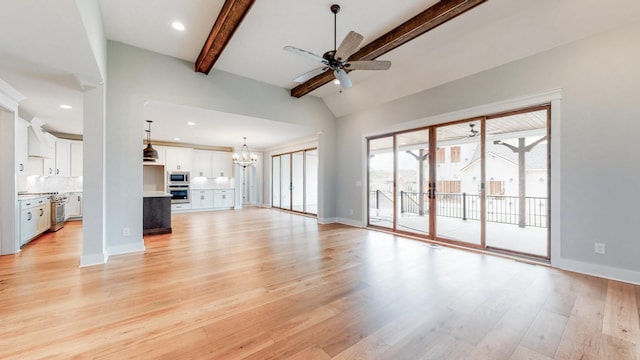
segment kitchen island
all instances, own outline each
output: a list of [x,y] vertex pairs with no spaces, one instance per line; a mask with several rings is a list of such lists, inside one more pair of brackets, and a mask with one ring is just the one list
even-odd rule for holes
[[150,235],[172,233],[171,222],[171,194],[160,191],[147,191],[143,193],[143,235]]

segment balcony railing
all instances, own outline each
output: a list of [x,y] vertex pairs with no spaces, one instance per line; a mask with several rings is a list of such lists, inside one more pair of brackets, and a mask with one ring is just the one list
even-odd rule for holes
[[[491,222],[546,228],[548,224],[548,198],[536,197],[525,197],[525,209],[524,224],[520,224],[519,204],[520,200],[518,196],[486,196],[486,221]],[[481,220],[480,195],[475,195],[463,193],[436,193],[436,200],[437,207],[436,212],[437,216],[451,217],[466,220]],[[400,191],[400,213],[420,214],[419,193]],[[380,196],[390,200],[390,197],[378,190],[370,192],[370,208],[378,208]],[[424,211],[428,210],[428,201],[427,194],[423,194]]]

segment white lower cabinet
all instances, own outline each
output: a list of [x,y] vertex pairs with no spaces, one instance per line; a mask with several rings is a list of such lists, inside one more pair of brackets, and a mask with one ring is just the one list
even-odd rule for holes
[[83,193],[68,193],[67,203],[65,205],[65,220],[71,218],[82,218],[82,199]]
[[21,247],[28,243],[32,239],[49,229],[51,223],[50,214],[50,202],[49,198],[42,197],[38,198],[20,200],[20,245]]
[[210,209],[214,207],[214,199],[213,201],[214,194],[214,190],[191,190],[191,205],[193,210],[202,209]]
[[223,190],[214,190],[213,207],[216,208],[229,208],[234,207],[234,189],[225,189]]
[[171,211],[173,212],[177,212],[187,210],[191,210],[192,206],[190,203],[183,203],[181,204],[171,204]]

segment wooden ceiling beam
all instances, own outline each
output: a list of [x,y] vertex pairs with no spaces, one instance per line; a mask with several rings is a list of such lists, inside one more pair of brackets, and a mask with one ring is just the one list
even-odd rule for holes
[[[383,35],[364,46],[348,59],[354,61],[361,60],[373,60],[386,53],[451,20],[469,10],[489,0],[440,0],[439,2]],[[334,79],[333,73],[329,71],[316,76],[301,84],[291,89],[291,96],[299,98],[324,85],[330,82]]]
[[255,1],[256,0],[226,0],[199,55],[195,63],[195,71],[208,74],[217,60],[219,58],[226,46]]

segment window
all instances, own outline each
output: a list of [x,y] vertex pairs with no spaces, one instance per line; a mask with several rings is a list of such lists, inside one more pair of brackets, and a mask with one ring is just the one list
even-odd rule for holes
[[460,193],[461,191],[461,181],[459,180],[439,180],[438,182],[437,180],[436,188],[439,193]]
[[487,180],[487,191],[488,189],[487,195],[491,196],[495,196],[504,195],[504,181]]
[[460,157],[461,147],[459,146],[454,146],[450,148],[450,154],[451,162],[454,163],[460,162]]
[[439,163],[444,163],[445,161],[445,149],[443,148],[438,148],[436,154],[436,162]]

